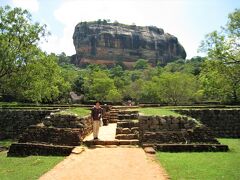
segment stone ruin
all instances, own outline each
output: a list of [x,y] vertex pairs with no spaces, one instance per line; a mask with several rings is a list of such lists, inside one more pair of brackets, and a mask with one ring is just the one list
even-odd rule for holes
[[90,116],[83,117],[79,117],[76,115],[67,115],[56,113],[52,113],[51,115],[46,117],[42,122],[36,125],[32,125],[27,128],[21,135],[19,139],[18,143],[13,143],[10,147],[8,152],[8,156],[18,156],[39,155],[52,155],[65,156],[70,154],[75,146],[81,145],[83,140],[86,136],[92,132],[92,124]]
[[154,147],[154,149],[162,151],[169,151],[173,152],[186,151],[228,151],[228,146],[220,144],[214,136],[210,129],[204,125],[194,119],[188,117],[182,116],[177,117],[169,116],[139,116],[139,140],[143,147]]
[[227,109],[222,108],[224,109],[188,109],[174,110],[181,114],[193,117],[194,118],[198,119],[204,124],[209,127],[216,137],[227,138],[240,138],[240,112],[239,108]]
[[[185,116],[174,117],[172,116],[139,116],[138,111],[126,109],[126,107],[110,107],[105,111],[107,112],[105,118],[107,126],[110,123],[117,123],[116,135],[114,141],[106,141],[86,142],[85,145],[92,145],[92,143],[99,145],[139,145],[143,147],[152,147],[156,150],[163,151],[177,152],[186,151],[228,151],[228,146],[220,144],[216,138],[215,130],[212,131],[211,122],[219,118],[219,111],[215,111],[206,113],[201,113],[204,111],[187,111],[191,116],[200,117],[203,119],[207,119],[207,117],[212,117],[208,114],[215,115],[214,118],[209,118],[208,120],[210,127],[207,123]],[[37,124],[31,125],[20,134],[22,135],[18,137],[19,141],[11,145],[8,156],[48,155],[69,155],[74,147],[82,144],[85,137],[92,132],[92,124],[89,116],[84,117],[80,117],[73,115],[65,115],[57,113],[53,113],[40,120],[36,120]],[[237,124],[239,111],[234,110],[226,116],[224,121],[226,133],[228,133],[228,127],[233,128],[227,122],[235,122],[232,124]],[[225,110],[220,114],[227,115],[227,111]]]

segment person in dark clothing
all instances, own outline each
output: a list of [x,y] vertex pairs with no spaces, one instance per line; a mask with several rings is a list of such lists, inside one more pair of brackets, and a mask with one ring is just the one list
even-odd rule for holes
[[103,110],[100,105],[100,103],[98,100],[95,105],[92,109],[91,111],[91,115],[93,122],[93,136],[94,140],[98,140],[98,136],[100,124],[101,123],[100,120],[102,118],[103,114]]

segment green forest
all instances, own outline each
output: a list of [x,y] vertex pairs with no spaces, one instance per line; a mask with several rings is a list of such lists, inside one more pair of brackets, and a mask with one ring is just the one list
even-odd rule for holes
[[199,47],[199,51],[203,52],[207,55],[204,57],[197,56],[190,59],[179,59],[164,66],[151,67],[145,59],[137,59],[133,69],[129,70],[125,69],[120,63],[111,68],[92,64],[84,68],[77,67],[70,63],[70,58],[64,52],[60,54],[48,54],[40,49],[39,44],[42,39],[47,39],[50,33],[46,26],[32,21],[31,14],[26,10],[6,6],[0,8],[0,101],[13,101],[33,103],[69,103],[69,93],[73,91],[80,95],[84,95],[84,102],[95,100],[110,102],[120,102],[130,100],[142,103],[157,103],[178,105],[183,104],[203,103],[210,102],[214,103],[239,104],[240,100],[240,9],[237,9],[228,15],[228,22],[220,28],[206,35]]

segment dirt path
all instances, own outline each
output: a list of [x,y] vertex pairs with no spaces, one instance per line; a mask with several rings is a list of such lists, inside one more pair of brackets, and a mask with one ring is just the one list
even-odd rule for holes
[[42,176],[39,180],[103,180],[158,180],[167,179],[164,170],[151,158],[146,155],[142,148],[105,148],[87,149],[86,147],[85,151],[80,154],[73,154],[68,157],[63,161],[56,166],[50,171]]

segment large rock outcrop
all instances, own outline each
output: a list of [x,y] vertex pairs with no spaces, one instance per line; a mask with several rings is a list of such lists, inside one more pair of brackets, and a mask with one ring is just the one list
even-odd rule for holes
[[109,23],[102,21],[96,21],[94,22],[82,22],[76,25],[75,30],[73,36],[73,40],[76,51],[76,55],[72,56],[72,61],[75,65],[82,66],[93,63],[98,64],[104,64],[110,66],[116,63],[120,63],[126,65],[124,66],[130,67],[139,59],[145,59],[154,66],[158,64],[165,64],[180,58],[186,59],[186,53],[182,45],[178,41],[177,37],[167,33],[165,33],[163,29],[152,26],[145,26],[147,27],[132,25],[126,25],[118,23]]

